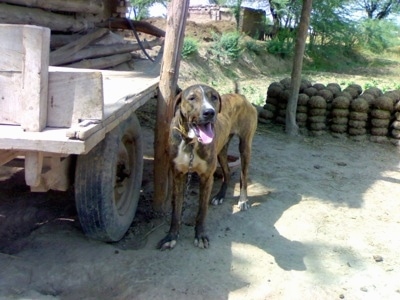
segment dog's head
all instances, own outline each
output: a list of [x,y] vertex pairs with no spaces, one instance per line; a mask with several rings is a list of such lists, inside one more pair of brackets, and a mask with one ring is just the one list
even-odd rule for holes
[[204,144],[208,144],[212,142],[214,137],[214,123],[218,114],[221,110],[221,96],[216,90],[211,87],[204,85],[194,85],[185,89],[176,97],[175,104],[175,113],[178,109],[182,117],[188,125],[188,135],[191,139],[197,137],[198,141]]

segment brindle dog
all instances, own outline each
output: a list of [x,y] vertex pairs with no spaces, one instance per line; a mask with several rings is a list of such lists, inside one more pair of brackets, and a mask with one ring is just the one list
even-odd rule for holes
[[252,141],[257,125],[257,112],[254,106],[242,95],[235,93],[220,96],[216,90],[206,85],[193,85],[184,90],[177,96],[175,106],[175,113],[171,123],[169,142],[169,149],[172,177],[172,214],[170,230],[166,237],[157,244],[160,250],[171,249],[176,245],[179,233],[186,178],[188,172],[195,172],[199,175],[200,181],[199,206],[195,226],[195,246],[203,248],[209,248],[209,239],[205,230],[205,221],[211,192],[213,184],[213,175],[219,161],[223,175],[223,183],[218,193],[212,198],[211,203],[217,205],[223,203],[230,177],[227,154],[230,139],[236,134],[239,138],[239,147],[241,162],[240,193],[238,205],[241,210],[247,210],[249,206],[247,196],[247,176],[251,153]]

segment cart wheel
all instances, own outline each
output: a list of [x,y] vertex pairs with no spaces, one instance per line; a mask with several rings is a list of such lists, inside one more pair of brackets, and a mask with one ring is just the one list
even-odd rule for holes
[[130,226],[134,218],[140,194],[143,168],[142,141],[139,121],[136,116],[132,116],[108,133],[103,140],[87,154],[78,156],[75,177],[75,198],[79,219],[84,232],[88,237],[107,242],[117,241],[121,239]]

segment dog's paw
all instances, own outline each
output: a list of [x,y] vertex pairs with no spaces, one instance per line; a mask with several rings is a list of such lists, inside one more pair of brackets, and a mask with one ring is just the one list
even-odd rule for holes
[[212,205],[216,206],[222,204],[224,200],[224,198],[221,198],[216,196],[212,198],[211,203]]
[[157,244],[157,248],[163,251],[167,249],[173,249],[177,243],[178,235],[174,234],[169,234]]
[[245,201],[239,201],[238,203],[238,207],[240,210],[241,211],[245,211],[249,209],[250,207],[250,206],[247,200]]
[[194,244],[195,247],[206,249],[209,248],[209,240],[207,236],[205,235],[203,235],[199,237],[195,237]]

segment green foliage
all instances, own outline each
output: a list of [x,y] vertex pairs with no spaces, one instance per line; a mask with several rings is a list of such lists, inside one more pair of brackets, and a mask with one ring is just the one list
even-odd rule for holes
[[198,49],[198,42],[195,38],[189,37],[185,37],[182,48],[182,52],[181,54],[183,58],[187,58],[195,53],[197,53]]
[[170,1],[162,0],[130,0],[131,6],[131,13],[133,13],[133,17],[130,13],[130,18],[137,20],[140,20],[149,17],[149,8],[154,4],[158,3],[163,4],[166,8],[167,6],[167,2],[169,2]]
[[379,53],[399,43],[398,37],[399,33],[399,28],[393,23],[389,21],[385,20],[376,20],[368,19],[359,24],[358,30],[360,37],[360,44],[362,47],[375,53]]
[[233,60],[234,60],[238,59],[241,53],[241,49],[239,41],[241,36],[239,32],[235,31],[233,32],[229,32],[225,33],[220,36],[216,35],[214,35],[214,40],[215,40],[214,44],[212,48],[212,51],[217,55],[229,58]]
[[349,0],[350,4],[352,4],[357,8],[362,11],[364,11],[369,19],[381,20],[386,19],[392,15],[398,14],[400,11],[400,1],[396,0],[365,0],[361,1],[357,0]]
[[287,28],[282,28],[284,29],[279,30],[276,37],[270,41],[268,42],[267,46],[268,52],[272,54],[281,56],[283,58],[289,57],[293,54],[295,43],[295,32]]
[[374,79],[370,82],[368,82],[364,84],[364,90],[365,90],[372,87],[376,87],[380,84],[377,82],[378,81]]
[[256,42],[256,41],[252,39],[250,40],[246,40],[244,43],[244,47],[251,52],[255,53],[257,55],[261,55],[264,51],[265,47]]
[[345,48],[339,45],[334,45],[330,44],[332,45],[316,46],[306,52],[306,59],[304,65],[304,69],[312,70],[319,71],[317,70],[334,71],[343,71],[351,69],[359,65],[367,64],[367,60],[357,51],[351,48]]

